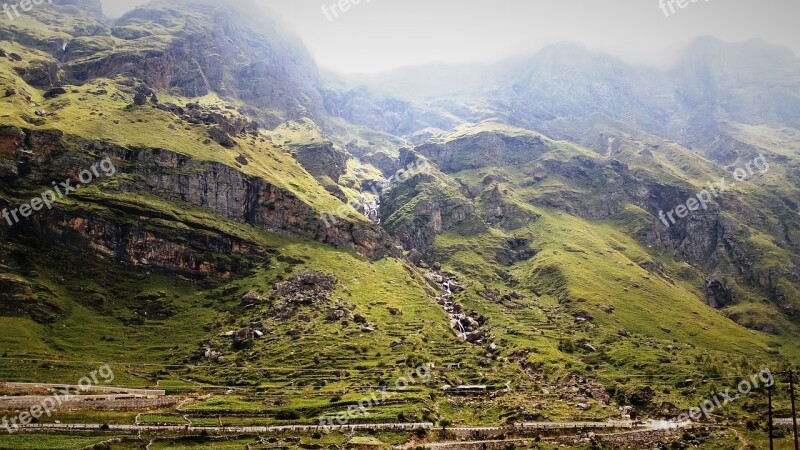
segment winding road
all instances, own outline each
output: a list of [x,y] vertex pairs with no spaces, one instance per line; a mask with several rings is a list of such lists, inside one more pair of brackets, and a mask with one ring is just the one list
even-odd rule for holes
[[[302,432],[313,432],[322,431],[327,428],[317,425],[255,426],[206,427],[184,426],[130,425],[72,424],[28,424],[14,431],[51,431],[74,432],[96,431],[139,432],[152,432],[163,431],[189,433],[208,432],[218,433],[245,434],[272,433],[297,431]],[[458,434],[483,434],[500,433],[511,428],[518,430],[577,429],[631,429],[649,431],[679,428],[687,425],[669,422],[650,422],[642,423],[630,421],[608,421],[606,422],[531,422],[516,424],[512,427],[456,427],[448,428],[449,431]],[[329,427],[330,430],[343,431],[376,430],[380,431],[403,430],[430,429],[435,428],[435,424],[428,422],[414,423],[351,424]]]

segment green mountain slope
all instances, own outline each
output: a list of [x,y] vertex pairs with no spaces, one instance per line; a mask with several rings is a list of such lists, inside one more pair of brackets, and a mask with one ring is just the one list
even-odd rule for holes
[[[742,375],[796,366],[800,353],[798,259],[798,132],[784,115],[797,108],[792,98],[771,109],[749,109],[746,92],[766,90],[758,80],[724,79],[715,98],[695,98],[709,88],[689,83],[680,103],[652,95],[660,76],[571,46],[552,47],[528,62],[481,69],[463,97],[456,88],[437,99],[399,99],[336,80],[325,83],[303,45],[274,18],[235,4],[189,1],[148,3],[112,23],[100,16],[93,1],[44,6],[0,32],[0,205],[11,211],[102,160],[116,168],[20,223],[0,226],[0,381],[74,382],[104,361],[115,368],[120,386],[158,386],[183,396],[170,405],[146,411],[62,411],[47,421],[131,424],[141,412],[155,422],[189,416],[199,425],[317,424],[426,363],[433,377],[402,391],[355,422],[436,422],[441,425],[499,425],[524,421],[619,419],[636,407],[644,417],[671,418]],[[669,227],[659,217],[762,155],[769,167]],[[686,114],[717,106],[727,92],[739,93],[720,115],[677,137]],[[784,90],[791,90],[795,60],[776,50],[769,60]],[[733,419],[759,416],[762,405],[750,397],[724,412]],[[723,48],[734,71],[753,55],[734,46]],[[714,62],[718,45],[694,43],[692,57]],[[398,171],[422,161],[432,169],[400,177]],[[573,79],[549,77],[566,67]],[[472,386],[475,395],[460,395],[459,386]],[[703,77],[679,71],[688,81]],[[373,206],[374,220],[361,213]]]

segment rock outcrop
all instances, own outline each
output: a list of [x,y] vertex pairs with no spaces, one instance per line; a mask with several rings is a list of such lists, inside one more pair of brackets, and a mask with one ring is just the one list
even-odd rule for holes
[[[194,277],[216,276],[222,278],[228,278],[249,268],[250,264],[245,257],[254,256],[250,245],[242,241],[224,236],[189,231],[178,240],[167,236],[167,231],[147,230],[142,227],[128,225],[97,217],[90,217],[86,214],[55,214],[35,219],[36,226],[35,230],[41,238],[56,242],[71,250],[82,252],[90,252],[113,261],[122,263],[130,267],[145,270],[154,270]],[[212,255],[240,255],[241,259],[226,257],[216,257]]]
[[326,143],[319,145],[305,145],[293,150],[293,153],[298,162],[315,177],[328,177],[335,183],[339,182],[341,176],[345,174],[347,170],[347,162],[351,158],[348,153],[336,147],[331,143]]
[[550,150],[550,146],[540,137],[532,133],[524,136],[509,136],[503,133],[481,132],[476,134],[452,140],[445,143],[434,142],[421,145],[416,149],[419,153],[433,160],[443,172],[450,173],[490,166],[517,165],[530,162]]
[[[298,198],[294,193],[276,186],[261,178],[246,175],[232,167],[213,162],[196,161],[172,151],[145,148],[131,149],[99,142],[91,142],[76,138],[70,138],[74,145],[87,152],[110,157],[121,170],[134,177],[121,183],[126,191],[148,193],[173,202],[185,202],[208,209],[228,219],[248,223],[274,233],[299,236],[332,245],[350,247],[365,257],[376,258],[399,254],[391,238],[378,226],[365,222],[353,223],[341,222],[329,227],[319,220],[319,212]],[[61,133],[31,131],[12,128],[0,128],[0,148],[17,169],[21,167],[33,178],[41,177],[43,171],[63,174],[74,173],[91,164],[91,159],[68,152]],[[31,168],[31,160],[37,163]]]
[[[155,90],[172,89],[187,97],[201,97],[212,92],[232,98],[237,98],[265,111],[279,111],[288,118],[297,118],[322,111],[322,96],[318,88],[321,84],[315,63],[298,39],[284,30],[282,25],[255,5],[243,13],[233,4],[188,1],[177,4],[146,5],[129,12],[116,22],[110,33],[118,38],[132,41],[140,38],[161,36],[166,44],[153,46],[146,51],[125,51],[121,49],[90,59],[67,62],[65,68],[68,78],[80,82],[100,77],[113,78],[119,74],[141,80]],[[258,117],[269,125],[277,125],[280,119],[274,115],[265,113]],[[180,26],[180,35],[172,35],[167,31],[171,25]],[[178,22],[178,16],[187,18],[185,22]]]

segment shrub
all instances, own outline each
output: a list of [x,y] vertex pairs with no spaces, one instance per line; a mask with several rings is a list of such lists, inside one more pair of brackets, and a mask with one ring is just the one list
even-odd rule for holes
[[575,352],[575,343],[571,340],[562,340],[560,341],[559,342],[559,350],[564,353],[568,353],[570,354]]
[[280,410],[276,415],[276,420],[297,420],[301,418],[300,414],[296,411],[292,410]]

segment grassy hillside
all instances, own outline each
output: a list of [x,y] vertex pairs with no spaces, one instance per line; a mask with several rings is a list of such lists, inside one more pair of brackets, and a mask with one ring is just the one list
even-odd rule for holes
[[[247,30],[202,8],[190,11],[163,2],[138,10],[111,27],[76,6],[36,11],[0,34],[0,126],[9,126],[0,139],[0,205],[14,207],[67,178],[82,164],[113,153],[120,166],[116,176],[100,179],[19,225],[0,229],[0,381],[73,383],[105,362],[115,370],[115,386],[163,388],[174,402],[162,407],[117,410],[63,409],[44,422],[217,426],[316,424],[387,388],[392,397],[351,422],[432,422],[439,427],[505,425],[521,421],[620,420],[629,405],[643,418],[669,418],[762,369],[785,370],[800,362],[797,271],[797,133],[790,129],[734,124],[728,137],[744,146],[725,167],[678,144],[650,134],[600,124],[584,134],[584,145],[490,120],[439,133],[411,150],[408,139],[353,124],[324,112],[324,90],[315,74],[302,72],[305,55],[286,39],[264,49],[266,55],[296,55],[282,66],[249,61]],[[657,217],[764,152],[771,165],[769,172],[740,183],[689,219],[666,229]],[[419,438],[450,439],[446,431],[435,434],[390,432],[282,435],[280,444],[388,446]],[[240,448],[254,442],[246,435],[224,442],[205,435],[190,441],[151,440],[149,448]],[[717,419],[758,419],[764,411],[761,391],[718,413]],[[364,196],[381,205],[380,227],[344,203]],[[175,62],[174,72],[125,66],[145,54]],[[235,55],[244,87],[227,72],[210,70],[225,49]],[[416,158],[429,160],[434,168],[406,179],[391,175]],[[401,390],[396,381],[424,364],[432,376]],[[186,73],[172,45],[206,56]],[[350,214],[339,227],[324,227],[317,217],[341,208]],[[98,442],[89,432],[60,442],[69,449]],[[48,449],[61,437],[37,435],[23,445]],[[217,19],[232,37],[203,34]],[[712,289],[731,295],[715,309],[709,300]],[[0,448],[22,446],[16,436],[0,438]],[[733,445],[733,433],[704,440]],[[267,27],[258,39],[278,39],[278,30]],[[121,442],[111,448],[134,448],[139,443]],[[60,40],[72,40],[70,50],[57,48]]]

